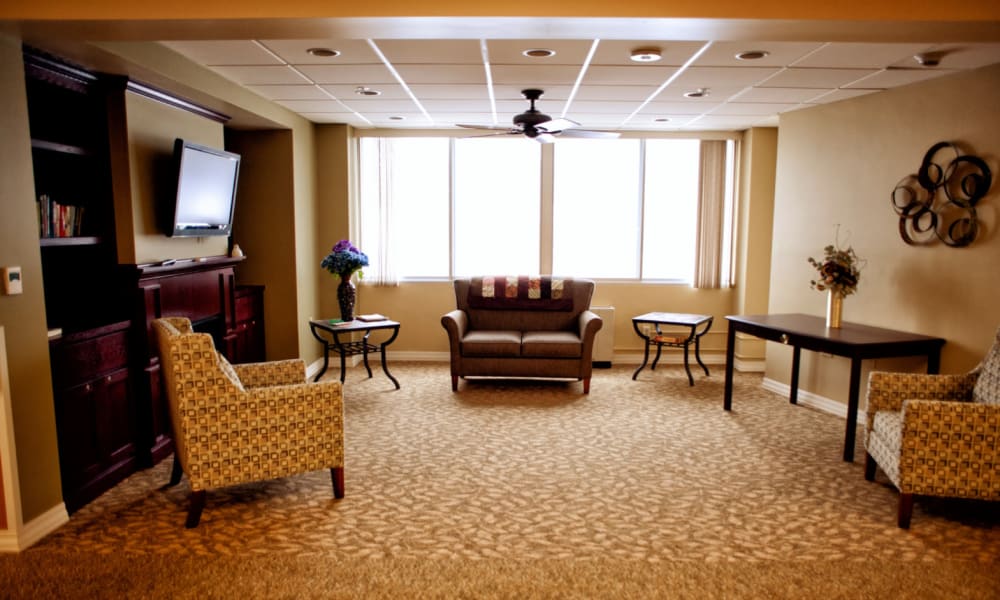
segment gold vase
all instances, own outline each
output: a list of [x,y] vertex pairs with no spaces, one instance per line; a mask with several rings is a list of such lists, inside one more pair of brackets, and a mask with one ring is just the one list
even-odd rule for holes
[[826,328],[841,328],[842,315],[844,295],[832,289],[828,291],[828,298],[826,318]]

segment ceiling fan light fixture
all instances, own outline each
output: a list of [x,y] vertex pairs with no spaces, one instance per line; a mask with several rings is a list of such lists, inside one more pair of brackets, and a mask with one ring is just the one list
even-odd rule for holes
[[638,48],[631,50],[630,59],[635,62],[639,62],[643,63],[659,61],[662,57],[662,54],[660,48],[650,47],[645,47],[641,48]]
[[747,51],[743,51],[736,54],[735,57],[738,60],[748,61],[749,60],[758,60],[767,57],[769,54],[769,52],[761,50],[751,50]]
[[522,54],[527,57],[534,58],[546,58],[554,56],[556,53],[554,50],[542,48],[532,48],[532,49],[523,50]]
[[363,96],[377,96],[381,95],[381,91],[370,88],[366,86],[359,86],[355,88],[355,94]]
[[699,88],[696,90],[687,92],[682,95],[688,98],[701,98],[709,95],[709,88]]
[[340,51],[329,48],[321,47],[314,47],[306,50],[307,53],[313,56],[320,57],[335,57],[341,55]]

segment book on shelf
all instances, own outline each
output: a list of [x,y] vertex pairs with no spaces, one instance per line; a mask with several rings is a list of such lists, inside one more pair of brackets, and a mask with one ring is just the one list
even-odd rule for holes
[[69,237],[80,236],[84,207],[59,203],[51,199],[49,195],[41,194],[38,201],[39,233],[40,237],[45,238]]
[[63,332],[62,328],[49,328],[48,331],[48,339],[54,339],[62,336]]
[[357,316],[357,320],[364,322],[368,322],[383,321],[388,319],[385,316],[377,313],[370,314],[366,314]]

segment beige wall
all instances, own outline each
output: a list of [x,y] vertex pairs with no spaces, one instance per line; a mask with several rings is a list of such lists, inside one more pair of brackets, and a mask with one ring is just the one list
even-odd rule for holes
[[8,352],[10,388],[23,518],[27,522],[62,502],[52,388],[51,384],[40,253],[25,92],[23,64],[20,41],[0,35],[0,126],[4,134],[0,144],[0,245],[0,266],[21,265],[24,294],[17,296],[0,296],[0,323],[5,329]]
[[296,307],[300,293],[294,269],[289,268],[295,261],[295,228],[294,211],[289,210],[289,202],[280,200],[294,197],[293,135],[287,129],[255,132],[229,131],[226,136],[227,149],[242,155],[232,241],[239,245],[247,259],[236,268],[237,283],[265,285],[265,336],[268,360],[299,358],[298,337],[282,333],[298,331]]
[[[975,365],[989,347],[1000,320],[998,264],[1000,257],[1000,186],[995,182],[1000,170],[1000,64],[983,69],[806,110],[783,114],[780,125],[769,311],[777,313],[796,312],[824,315],[826,297],[808,286],[815,274],[805,257],[820,257],[824,245],[834,242],[838,223],[840,245],[851,245],[867,263],[862,271],[858,293],[845,299],[844,318],[848,321],[944,337],[948,340],[942,355],[942,372],[962,372]],[[953,141],[986,160],[995,174],[992,192],[977,206],[982,228],[981,238],[968,248],[954,249],[940,244],[920,248],[904,244],[898,233],[898,219],[890,204],[890,193],[902,177],[916,172],[927,149],[938,141]],[[849,362],[840,358],[803,353],[801,388],[846,403]],[[767,377],[787,384],[791,351],[770,343],[767,353]],[[866,362],[866,368],[921,368],[920,360]]]
[[171,238],[164,233],[164,224],[157,214],[165,206],[172,207],[173,164],[172,159],[175,138],[180,138],[215,148],[224,148],[222,124],[192,113],[134,93],[124,92],[124,122],[128,125],[125,134],[127,152],[114,152],[112,164],[112,175],[114,179],[118,257],[120,264],[140,264],[172,259],[224,255],[227,251],[227,239],[221,236],[192,238],[185,237]]

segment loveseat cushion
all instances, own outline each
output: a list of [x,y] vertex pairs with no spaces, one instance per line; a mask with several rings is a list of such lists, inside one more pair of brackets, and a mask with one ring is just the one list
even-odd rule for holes
[[579,336],[573,332],[561,331],[530,331],[524,333],[522,337],[521,354],[526,357],[565,358],[580,358],[582,354],[582,342]]
[[521,355],[521,348],[522,336],[520,331],[505,331],[475,330],[467,333],[461,341],[462,355],[467,356],[512,357],[517,357]]

